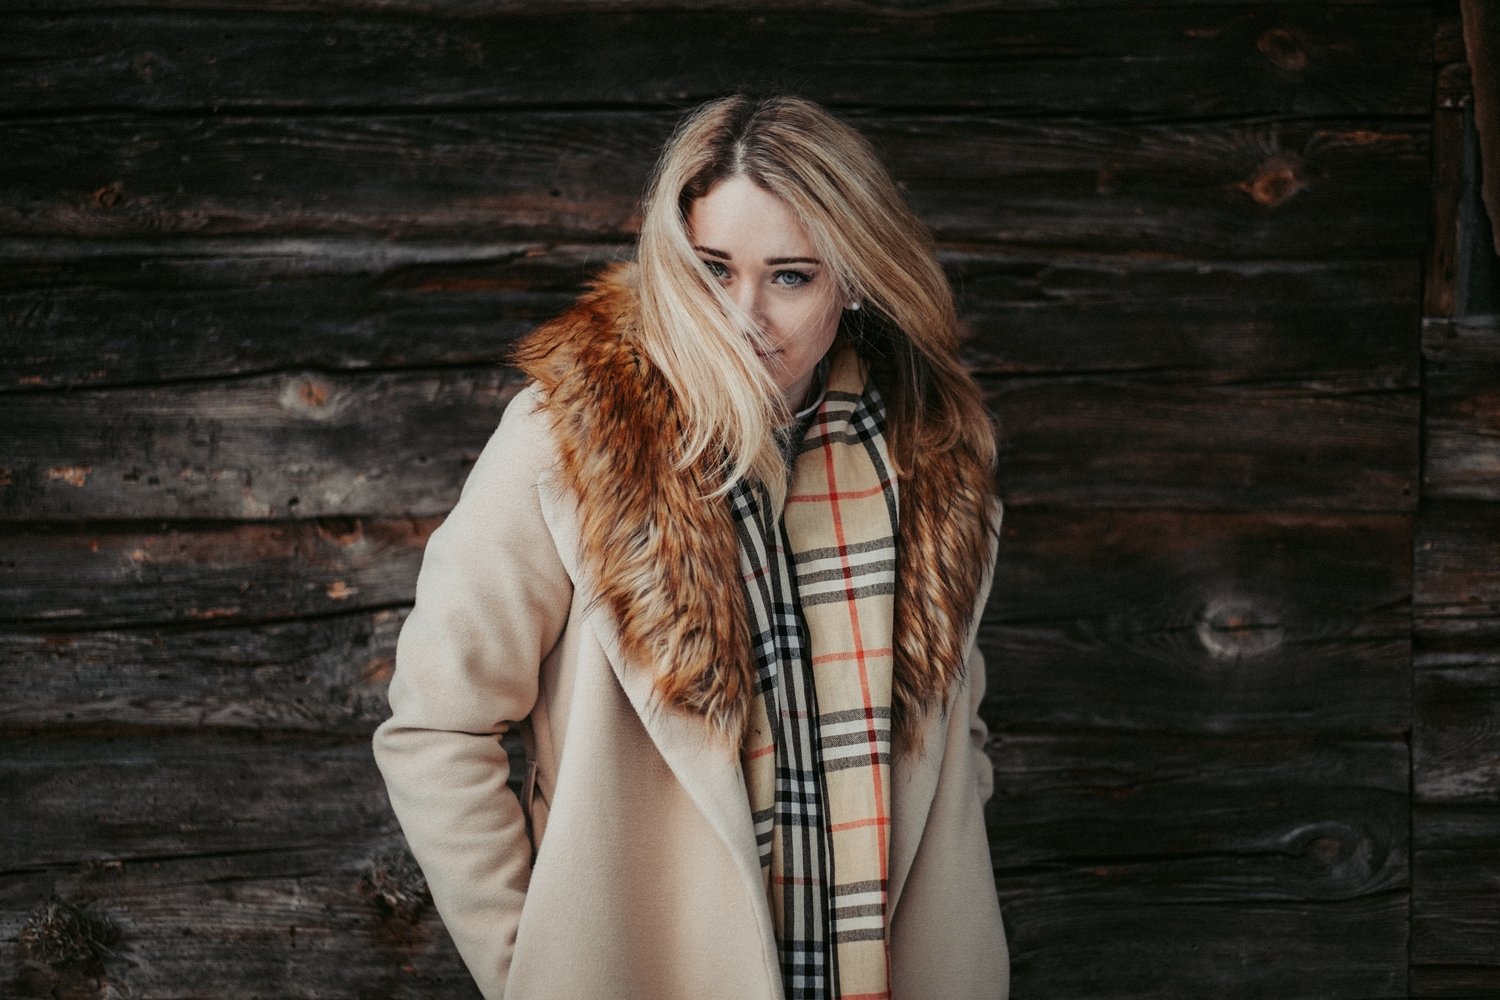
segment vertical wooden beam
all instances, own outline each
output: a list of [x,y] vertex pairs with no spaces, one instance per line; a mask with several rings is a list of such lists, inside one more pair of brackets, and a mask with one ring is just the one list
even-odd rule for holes
[[1483,169],[1481,192],[1490,220],[1495,251],[1500,254],[1500,0],[1461,0],[1465,47],[1472,83],[1473,103]]
[[1465,110],[1471,98],[1469,71],[1465,58],[1462,23],[1456,15],[1438,19],[1434,42],[1435,73],[1433,103],[1432,190],[1432,226],[1426,270],[1423,314],[1427,317],[1452,317],[1456,312],[1460,205],[1463,193],[1463,155]]

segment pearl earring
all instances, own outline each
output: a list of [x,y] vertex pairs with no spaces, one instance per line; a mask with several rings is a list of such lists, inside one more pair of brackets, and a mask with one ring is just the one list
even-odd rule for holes
[[856,311],[861,308],[861,304],[858,300],[854,300],[849,303],[847,307],[849,311]]

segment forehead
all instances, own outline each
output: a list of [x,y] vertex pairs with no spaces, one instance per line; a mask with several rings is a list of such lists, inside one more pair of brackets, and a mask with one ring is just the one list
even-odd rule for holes
[[688,217],[689,235],[695,244],[727,252],[734,257],[810,256],[813,250],[812,241],[793,210],[781,199],[742,175],[721,181],[691,205]]

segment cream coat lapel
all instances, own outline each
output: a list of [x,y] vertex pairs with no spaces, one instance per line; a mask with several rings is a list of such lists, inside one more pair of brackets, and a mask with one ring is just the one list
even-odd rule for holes
[[[621,651],[617,627],[609,610],[596,601],[586,616],[621,686],[664,760],[725,846],[740,877],[739,891],[765,896],[748,797],[737,753],[730,747],[709,741],[703,722],[658,705],[652,698],[652,672],[648,665],[630,662]],[[579,559],[575,544],[580,535],[576,505],[563,497],[555,488],[539,486],[541,510],[559,550],[561,560],[580,593],[593,592]],[[765,952],[773,970],[778,968],[777,950],[768,905],[753,905]]]

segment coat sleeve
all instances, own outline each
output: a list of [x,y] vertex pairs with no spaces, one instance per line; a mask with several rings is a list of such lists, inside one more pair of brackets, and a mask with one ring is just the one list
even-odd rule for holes
[[988,736],[988,726],[978,712],[986,687],[985,661],[976,643],[971,646],[968,660],[970,701],[969,732],[975,759],[975,769],[978,793],[981,804],[987,803],[993,793],[993,765],[984,749]]
[[517,396],[477,460],[455,508],[428,540],[416,586],[415,604],[400,632],[389,698],[392,714],[375,732],[374,751],[394,809],[414,855],[426,876],[437,909],[484,996],[493,1000],[503,995],[533,857],[520,803],[506,783],[511,769],[499,736],[530,713],[537,699],[540,664],[561,635],[571,602],[573,588],[541,513],[538,488],[551,466],[552,445],[532,387]]
[[978,617],[982,614],[992,584],[1004,507],[997,498],[992,519],[992,545],[990,562],[981,591],[967,659],[967,667],[969,690],[969,734],[975,758],[977,789],[981,803],[987,803],[993,793],[993,766],[984,747],[989,734],[987,725],[979,713],[987,684],[986,663],[978,645]]

